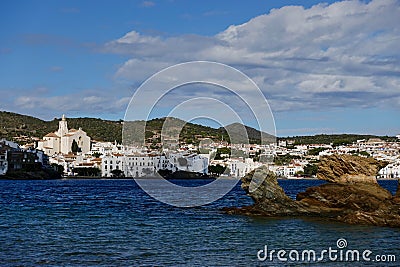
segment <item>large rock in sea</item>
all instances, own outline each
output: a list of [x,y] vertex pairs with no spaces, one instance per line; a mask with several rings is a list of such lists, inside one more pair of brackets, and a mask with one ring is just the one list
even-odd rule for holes
[[333,154],[335,155],[321,157],[317,175],[318,179],[323,180],[330,182],[343,184],[364,183],[377,183],[375,178],[379,170],[387,165],[388,163],[383,161],[379,161],[373,158],[367,158],[345,154],[341,155]]
[[278,184],[275,174],[269,171],[267,167],[264,166],[259,168],[250,175],[247,175],[242,178],[242,187],[253,200],[254,200],[255,204],[251,211],[260,211],[257,213],[265,215],[276,216],[298,215],[302,212],[306,212],[306,210],[302,208],[302,204],[295,201],[286,195],[283,189]]
[[242,178],[242,187],[254,201],[254,205],[246,207],[224,209],[227,212],[233,214],[259,215],[266,216],[306,216],[321,217],[352,224],[363,224],[383,226],[400,227],[400,194],[398,190],[395,196],[377,184],[375,175],[379,169],[386,164],[378,161],[351,155],[335,155],[322,158],[318,174],[318,178],[329,181],[328,183],[315,187],[310,187],[304,192],[298,194],[295,201],[287,196],[277,182],[276,176],[265,167],[260,168]]

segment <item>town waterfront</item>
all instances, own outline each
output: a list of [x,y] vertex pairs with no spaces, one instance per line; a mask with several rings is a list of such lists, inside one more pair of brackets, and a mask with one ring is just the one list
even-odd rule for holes
[[[0,266],[178,266],[182,265],[199,266],[235,266],[256,265],[277,266],[282,262],[259,262],[256,253],[267,245],[271,249],[309,249],[320,250],[336,246],[336,242],[340,237],[347,240],[349,249],[370,250],[375,254],[387,254],[396,255],[397,262],[386,263],[381,266],[397,266],[400,259],[400,230],[393,228],[348,225],[320,220],[300,218],[263,218],[227,215],[220,211],[223,207],[252,204],[251,200],[238,185],[223,198],[209,205],[193,208],[178,208],[161,203],[153,199],[140,189],[133,180],[86,180],[0,181]],[[289,196],[293,198],[307,187],[324,183],[317,180],[280,180],[279,182]],[[317,262],[314,266],[367,266],[368,262]],[[211,180],[177,180],[172,182],[185,186],[200,186]],[[381,185],[394,193],[397,187],[397,181],[380,181]],[[370,266],[379,266],[376,262],[370,262]]]

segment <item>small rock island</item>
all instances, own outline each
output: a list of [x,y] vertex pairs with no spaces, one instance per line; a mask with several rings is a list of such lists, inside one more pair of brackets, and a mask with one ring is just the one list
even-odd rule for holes
[[311,187],[297,195],[296,200],[291,199],[278,184],[276,176],[265,167],[259,168],[242,178],[242,187],[245,191],[255,202],[252,206],[225,208],[224,211],[230,214],[254,215],[272,217],[303,216],[324,218],[345,223],[395,227],[400,227],[400,190],[398,186],[396,195],[392,195],[389,191],[381,187],[377,182],[375,177],[380,168],[385,167],[387,163],[373,159],[350,155],[333,155],[321,157],[317,178],[328,182],[319,186]]

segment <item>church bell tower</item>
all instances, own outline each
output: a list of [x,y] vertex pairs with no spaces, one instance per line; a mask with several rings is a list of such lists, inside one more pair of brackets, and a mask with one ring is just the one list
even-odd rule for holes
[[61,137],[68,133],[68,131],[67,122],[64,114],[63,113],[61,121],[59,121],[59,124],[58,135]]

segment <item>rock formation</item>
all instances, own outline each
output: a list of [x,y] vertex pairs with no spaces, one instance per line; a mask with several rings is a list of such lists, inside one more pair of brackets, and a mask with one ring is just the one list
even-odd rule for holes
[[247,207],[224,209],[231,214],[238,214],[272,216],[309,216],[322,217],[352,224],[364,224],[384,226],[400,227],[400,194],[399,189],[394,197],[390,192],[378,185],[375,178],[376,172],[386,164],[375,160],[349,155],[334,155],[321,158],[318,174],[318,178],[329,182],[318,187],[310,187],[304,192],[298,194],[296,200],[289,199],[277,182],[277,177],[264,166],[242,178],[242,187],[254,201],[254,205]]
[[322,157],[320,163],[318,167],[318,173],[317,175],[318,179],[323,180],[330,182],[343,184],[364,183],[377,183],[375,178],[379,170],[387,165],[389,163],[385,162],[376,160],[373,158],[366,158],[343,154],[345,155],[334,155]]
[[400,197],[400,179],[398,182],[398,186],[396,194],[396,197]]

